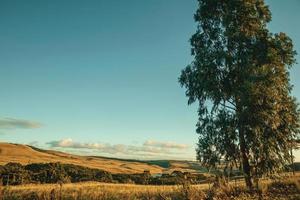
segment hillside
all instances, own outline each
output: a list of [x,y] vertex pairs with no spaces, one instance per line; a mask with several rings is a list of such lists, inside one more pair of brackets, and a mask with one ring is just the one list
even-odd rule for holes
[[151,173],[161,173],[165,171],[181,170],[182,171],[197,171],[201,168],[197,162],[189,161],[182,161],[160,160],[143,161],[137,160],[130,160],[114,158],[110,158],[95,156],[81,156],[50,150],[45,150],[30,146],[26,145],[6,143],[0,143],[0,165],[3,165],[9,162],[17,162],[22,164],[37,163],[59,162],[78,165],[86,167],[100,169],[113,173],[139,173],[149,169]]

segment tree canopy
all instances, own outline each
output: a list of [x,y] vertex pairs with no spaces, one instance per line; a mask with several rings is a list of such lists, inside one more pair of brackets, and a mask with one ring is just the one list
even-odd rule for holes
[[179,79],[181,86],[185,87],[189,105],[195,102],[199,103],[198,115],[199,117],[196,130],[199,135],[197,150],[197,159],[209,167],[215,167],[222,162],[226,169],[236,166],[242,166],[247,186],[251,189],[253,177],[276,172],[292,160],[290,153],[295,141],[299,136],[299,109],[295,98],[291,96],[292,85],[290,83],[289,70],[295,62],[295,53],[292,41],[285,33],[271,33],[267,27],[267,23],[271,21],[271,12],[263,0],[198,0],[198,8],[194,16],[197,26],[197,31],[190,39],[194,61],[183,70]]

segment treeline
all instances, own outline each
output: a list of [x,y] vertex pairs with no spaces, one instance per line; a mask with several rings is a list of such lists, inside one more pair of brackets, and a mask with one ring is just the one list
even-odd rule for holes
[[93,181],[110,182],[112,181],[112,177],[110,173],[102,170],[97,169],[93,169],[75,165],[70,164],[52,163],[37,163],[29,164],[24,166],[18,163],[9,163],[3,166],[0,166],[0,172],[3,185],[16,185],[30,183],[67,183],[72,182]]
[[156,185],[171,185],[180,184],[184,181],[188,181],[193,184],[196,184],[207,180],[206,176],[202,174],[197,174],[183,173],[179,171],[176,171],[171,174],[165,174],[156,177],[151,175],[149,171],[144,171],[143,173],[135,174],[112,174],[109,172],[102,170],[89,168],[71,164],[53,163],[36,163],[25,165],[25,166],[18,163],[9,163],[3,166],[0,166],[0,184],[5,185],[16,185],[32,183],[65,183],[76,182],[93,181],[113,183],[127,183],[140,184],[149,185],[147,184]]
[[203,174],[192,174],[188,172],[174,171],[173,173],[169,174],[163,174],[160,176],[151,176],[150,172],[148,171],[144,171],[144,173],[138,174],[112,174],[113,180],[118,183],[131,183],[147,185],[173,185],[182,184],[182,183],[187,181],[192,184],[197,184],[201,183],[205,181],[208,181],[209,177],[208,177]]

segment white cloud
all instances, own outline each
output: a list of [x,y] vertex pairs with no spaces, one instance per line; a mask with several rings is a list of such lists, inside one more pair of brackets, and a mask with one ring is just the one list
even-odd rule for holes
[[58,148],[63,149],[70,150],[74,152],[74,150],[88,150],[94,153],[101,153],[107,155],[112,155],[120,157],[124,157],[151,158],[168,158],[172,155],[174,159],[179,155],[183,155],[187,153],[189,146],[185,144],[180,144],[173,142],[161,142],[150,140],[145,141],[142,145],[130,145],[118,144],[96,143],[86,143],[76,142],[69,138],[64,139],[57,141],[51,141],[47,143],[51,148]]
[[149,146],[162,148],[171,149],[187,149],[189,146],[185,144],[181,144],[173,142],[164,142],[151,140],[147,140],[144,144],[144,146]]

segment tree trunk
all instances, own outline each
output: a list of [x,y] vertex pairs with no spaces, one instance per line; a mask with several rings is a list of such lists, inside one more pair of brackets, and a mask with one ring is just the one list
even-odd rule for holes
[[240,128],[239,132],[240,148],[240,149],[242,157],[242,166],[245,178],[245,180],[247,188],[251,190],[253,187],[252,179],[251,174],[251,170],[247,154],[246,149],[245,139],[244,137],[244,133]]
[[245,132],[243,126],[240,122],[242,121],[242,111],[239,100],[236,100],[236,106],[237,112],[236,110],[237,117],[239,121],[238,126],[239,142],[241,154],[242,163],[243,174],[244,172],[245,181],[246,185],[249,190],[252,190],[253,186],[251,174],[251,170],[247,153],[247,151],[245,139]]
[[292,165],[293,175],[295,175],[295,169],[294,158],[293,153],[293,149],[291,146],[291,155]]

